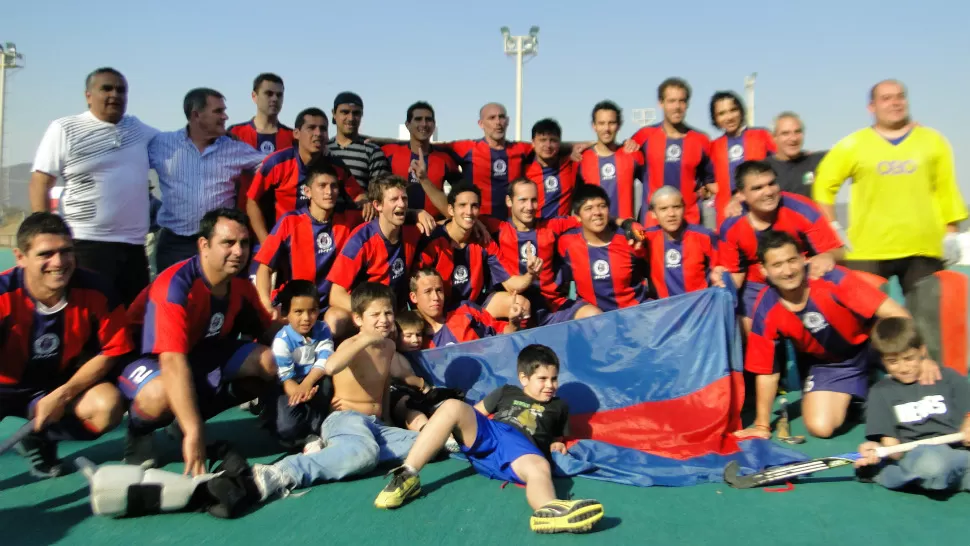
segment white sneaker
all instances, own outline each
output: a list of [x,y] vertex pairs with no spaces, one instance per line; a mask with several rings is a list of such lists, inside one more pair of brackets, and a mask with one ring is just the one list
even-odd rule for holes
[[271,497],[276,496],[284,497],[288,496],[296,484],[285,474],[280,469],[274,465],[255,464],[252,468],[254,482],[260,495],[260,502],[264,502]]
[[309,455],[321,451],[325,446],[323,439],[316,435],[308,436],[308,440],[305,444],[303,450],[303,455]]
[[448,440],[446,441],[445,448],[451,453],[457,453],[461,452],[461,447],[459,443],[455,439],[453,436],[449,436]]

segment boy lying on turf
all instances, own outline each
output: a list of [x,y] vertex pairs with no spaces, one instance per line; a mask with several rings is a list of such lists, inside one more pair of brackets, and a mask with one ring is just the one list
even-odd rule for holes
[[526,347],[519,354],[517,367],[521,388],[508,385],[496,389],[473,407],[456,400],[448,400],[437,409],[416,439],[403,465],[393,471],[393,479],[374,501],[377,508],[396,508],[421,492],[418,471],[434,457],[452,434],[476,471],[488,477],[525,484],[527,499],[534,511],[530,521],[531,530],[539,533],[588,532],[603,516],[603,506],[595,500],[556,500],[548,458],[552,450],[565,453],[566,449],[561,439],[567,432],[568,408],[565,402],[555,397],[558,386],[559,359],[549,347],[534,344]]
[[[911,318],[892,317],[879,321],[872,330],[871,344],[880,354],[889,375],[872,387],[868,404],[866,430],[867,441],[860,445],[858,451],[865,456],[856,462],[860,478],[873,481],[890,489],[900,489],[912,485],[928,490],[941,491],[970,490],[970,452],[966,449],[970,444],[970,386],[966,379],[949,369],[942,369],[942,379],[931,385],[921,385],[918,381],[921,360],[926,358],[926,348]],[[875,453],[876,448],[953,433],[962,430],[966,436],[961,447],[952,447],[947,445],[921,446],[906,454],[893,455],[883,462]]]

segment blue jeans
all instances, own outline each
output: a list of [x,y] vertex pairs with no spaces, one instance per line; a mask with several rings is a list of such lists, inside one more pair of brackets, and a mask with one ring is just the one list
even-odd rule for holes
[[336,481],[349,477],[365,474],[383,463],[392,461],[403,462],[419,433],[385,425],[374,416],[368,416],[355,411],[338,411],[330,414],[325,420],[321,428],[321,437],[325,443],[324,449],[309,455],[295,455],[284,458],[276,466],[299,487],[306,487],[318,482]]
[[970,451],[963,449],[957,449],[944,445],[931,446],[923,445],[906,454],[900,461],[886,464],[873,479],[877,483],[889,489],[900,489],[908,485],[913,484],[927,490],[941,491],[950,490],[961,490],[970,491]]

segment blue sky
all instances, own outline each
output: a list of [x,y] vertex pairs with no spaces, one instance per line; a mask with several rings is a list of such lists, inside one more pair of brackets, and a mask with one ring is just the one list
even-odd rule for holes
[[[442,139],[478,137],[477,108],[487,101],[505,102],[514,116],[514,61],[502,55],[501,25],[523,35],[532,24],[540,26],[540,54],[525,66],[523,135],[539,117],[556,117],[569,140],[590,139],[589,116],[592,104],[607,97],[626,109],[656,106],[656,86],[665,76],[687,77],[695,92],[687,121],[715,136],[707,111],[709,97],[718,88],[742,91],[744,75],[758,71],[756,110],[758,125],[768,125],[773,115],[787,108],[799,112],[807,124],[807,147],[824,150],[846,134],[869,123],[866,107],[868,88],[879,79],[895,76],[909,85],[913,118],[944,133],[953,144],[965,199],[970,197],[970,114],[960,107],[970,83],[970,35],[965,30],[970,4],[955,1],[851,0],[713,2],[709,1],[657,3],[619,0],[601,4],[568,0],[552,2],[493,1],[474,10],[456,2],[356,2],[176,1],[161,3],[85,3],[58,1],[6,3],[0,23],[0,41],[14,41],[27,57],[27,69],[8,74],[4,164],[30,161],[49,120],[84,110],[83,77],[96,66],[112,66],[125,73],[131,86],[129,112],[156,127],[173,130],[184,123],[181,100],[190,87],[211,86],[227,95],[231,122],[248,119],[254,110],[249,95],[252,78],[260,71],[278,72],[287,82],[282,120],[290,125],[299,109],[312,105],[330,109],[335,93],[348,89],[358,92],[365,101],[364,133],[394,136],[410,102],[427,99],[435,106]],[[631,119],[621,137],[635,130]]]

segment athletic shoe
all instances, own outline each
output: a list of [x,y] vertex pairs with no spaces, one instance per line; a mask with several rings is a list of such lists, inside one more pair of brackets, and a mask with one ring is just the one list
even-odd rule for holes
[[457,453],[461,452],[461,447],[459,443],[458,443],[453,436],[449,436],[448,440],[446,441],[445,446],[448,452],[453,453]]
[[314,435],[307,436],[306,442],[303,448],[302,453],[305,455],[309,455],[321,451],[325,446],[323,439],[318,436]]
[[421,491],[420,479],[417,474],[402,466],[392,470],[393,476],[389,484],[383,489],[374,502],[375,507],[382,509],[392,509],[400,507],[408,500],[417,496]]
[[543,506],[534,512],[530,520],[530,529],[537,533],[557,533],[561,532],[580,533],[588,532],[604,515],[603,505],[594,500],[555,500]]
[[274,465],[255,464],[252,468],[254,482],[259,493],[260,497],[259,501],[264,502],[271,497],[279,496],[280,498],[288,496],[297,484],[287,475],[284,472]]
[[17,451],[28,460],[30,467],[29,473],[34,477],[43,479],[57,477],[66,473],[66,469],[57,456],[57,444],[51,441],[44,436],[32,433],[17,444]]
[[141,466],[145,468],[153,468],[157,465],[154,453],[154,432],[140,435],[133,434],[131,430],[128,430],[125,437],[124,464]]

